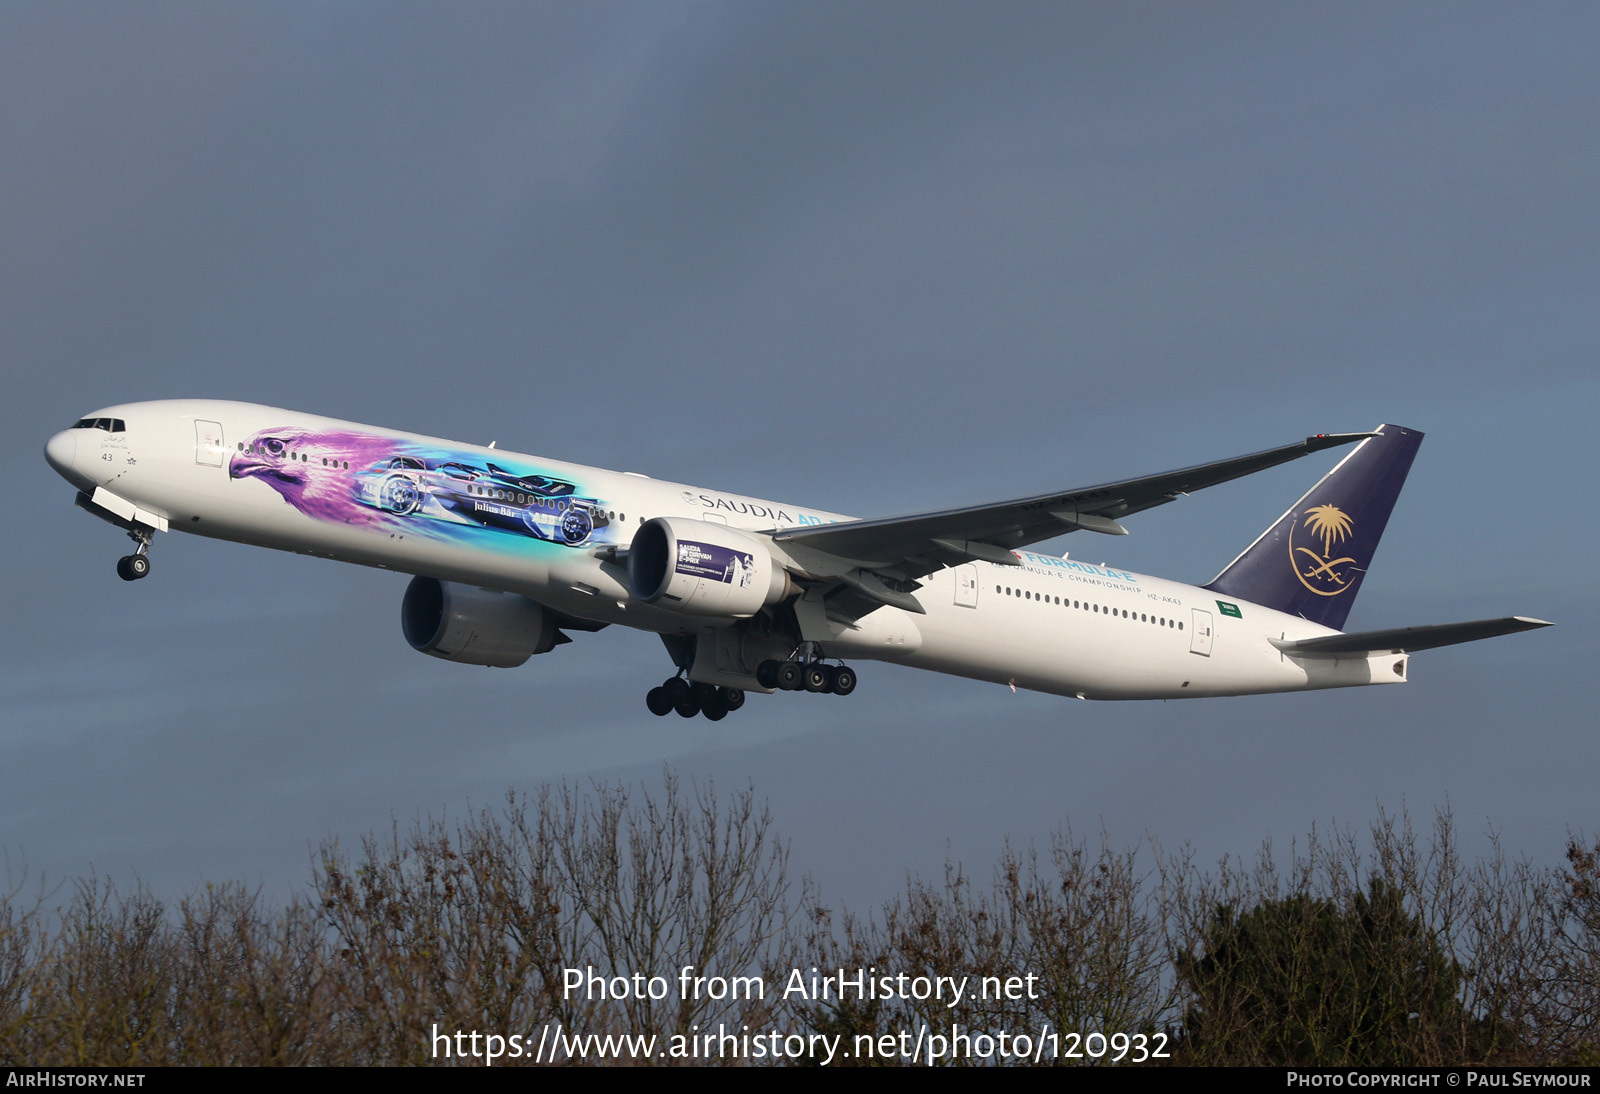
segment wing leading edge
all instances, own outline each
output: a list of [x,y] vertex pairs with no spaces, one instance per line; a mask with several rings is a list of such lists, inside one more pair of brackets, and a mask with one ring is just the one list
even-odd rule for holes
[[1301,442],[1230,459],[1128,480],[963,508],[895,517],[783,529],[772,537],[781,545],[823,552],[862,570],[882,572],[892,579],[911,581],[944,568],[975,560],[1016,566],[1012,550],[1080,529],[1115,535],[1127,534],[1119,519],[1169,502],[1188,493],[1261,471],[1311,454],[1369,438],[1371,433],[1319,434]]

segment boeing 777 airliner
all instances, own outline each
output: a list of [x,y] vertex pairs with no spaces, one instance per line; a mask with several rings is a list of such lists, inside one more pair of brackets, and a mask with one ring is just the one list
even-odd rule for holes
[[[96,411],[48,440],[46,458],[78,491],[77,505],[126,531],[137,546],[116,567],[127,581],[147,576],[155,533],[175,530],[409,573],[400,615],[404,637],[418,651],[465,664],[511,667],[572,640],[568,635],[618,624],[660,634],[678,672],[646,695],[650,711],[721,719],[754,690],[850,694],[857,676],[843,659],[880,660],[1082,699],[1126,699],[1218,696],[1404,682],[1410,652],[1549,625],[1524,616],[1360,633],[1340,633],[1423,435],[1389,424],[1368,433],[1320,435],[1283,447],[1157,475],[958,509],[870,520],[235,401],[177,400],[129,404]],[[1207,585],[1196,587],[1024,548],[1070,532],[1125,535],[1122,519],[1192,492],[1313,453],[1351,445],[1344,459]]]

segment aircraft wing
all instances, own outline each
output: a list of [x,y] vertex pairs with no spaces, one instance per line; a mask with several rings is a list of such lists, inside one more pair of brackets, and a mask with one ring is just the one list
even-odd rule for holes
[[789,528],[775,533],[773,539],[785,547],[812,549],[892,580],[912,581],[939,569],[974,560],[1017,566],[1011,550],[1081,529],[1116,535],[1127,534],[1118,519],[1166,503],[1188,493],[1257,472],[1313,453],[1367,439],[1372,433],[1318,434],[1302,442],[1234,458],[1135,479],[957,509],[888,518]]
[[1298,656],[1327,657],[1389,653],[1408,653],[1478,640],[1553,625],[1549,622],[1526,617],[1505,618],[1456,623],[1419,626],[1367,632],[1355,632],[1294,641],[1273,639],[1271,644],[1285,653]]

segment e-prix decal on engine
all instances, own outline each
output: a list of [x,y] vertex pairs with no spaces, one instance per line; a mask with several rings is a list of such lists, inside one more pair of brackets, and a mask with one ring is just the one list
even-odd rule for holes
[[577,496],[577,485],[524,467],[502,466],[470,451],[449,449],[357,431],[317,431],[285,426],[261,431],[240,444],[229,460],[229,478],[261,480],[299,511],[314,519],[395,530],[447,540],[474,539],[485,531],[514,534],[494,541],[506,545],[536,541],[576,547],[615,539],[600,499]]
[[754,557],[748,553],[734,551],[717,545],[683,541],[679,541],[675,572],[692,577],[706,578],[736,585],[740,588],[749,588],[754,576]]
[[1027,564],[1058,568],[1138,584],[1137,575],[1101,566],[1096,566],[1065,558],[1038,555],[1031,552],[1014,552]]

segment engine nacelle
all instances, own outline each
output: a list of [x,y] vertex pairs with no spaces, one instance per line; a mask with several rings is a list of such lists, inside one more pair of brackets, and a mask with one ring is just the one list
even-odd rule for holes
[[564,640],[551,613],[525,596],[418,576],[410,582],[402,603],[402,629],[407,642],[418,651],[455,662],[496,667],[520,667],[532,655],[546,653]]
[[669,610],[703,617],[747,618],[796,591],[786,571],[774,562],[769,548],[759,539],[717,523],[677,517],[657,517],[645,523],[634,536],[627,555],[631,591],[636,599]]

